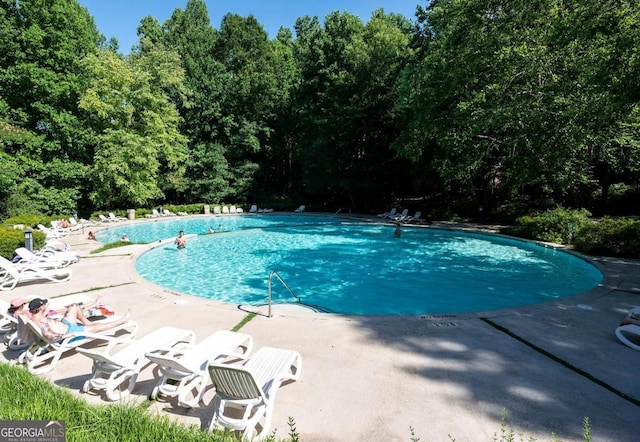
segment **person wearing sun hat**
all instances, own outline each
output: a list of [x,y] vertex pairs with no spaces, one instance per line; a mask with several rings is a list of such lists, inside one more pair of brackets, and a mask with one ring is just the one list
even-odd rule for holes
[[[24,321],[18,321],[16,333],[15,337],[11,338],[8,344],[11,349],[11,345],[24,347],[25,348],[35,341],[35,337]],[[11,300],[9,310],[8,308],[8,313],[17,319],[21,316],[28,319],[32,319],[32,315],[28,308],[28,302],[26,299],[18,297]]]
[[83,332],[94,333],[98,333],[112,329],[128,322],[131,316],[131,312],[129,309],[119,320],[110,322],[90,322],[85,316],[81,307],[77,304],[69,305],[62,319],[56,319],[49,316],[50,312],[47,308],[47,299],[35,298],[29,304],[29,309],[32,315],[32,319],[36,324],[40,326],[43,336],[50,341],[60,341],[70,336],[81,337]]
[[30,312],[24,308],[27,303],[27,301],[23,298],[18,297],[11,300],[10,302],[10,306],[8,310],[8,314],[9,314],[16,318],[21,314]]
[[34,298],[29,302],[29,306],[28,307],[30,312],[33,313],[37,312],[42,306],[46,306],[48,304],[48,300],[43,298]]

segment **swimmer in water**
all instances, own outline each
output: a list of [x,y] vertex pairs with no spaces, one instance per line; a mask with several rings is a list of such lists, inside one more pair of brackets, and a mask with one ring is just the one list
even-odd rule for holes
[[185,236],[184,235],[184,231],[181,230],[179,233],[178,237],[174,241],[178,249],[184,249],[186,246],[187,241]]

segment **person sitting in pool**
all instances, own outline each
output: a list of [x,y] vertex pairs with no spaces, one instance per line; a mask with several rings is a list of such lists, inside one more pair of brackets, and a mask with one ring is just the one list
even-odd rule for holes
[[210,234],[214,234],[215,232],[215,230],[210,226],[208,230],[209,235]]
[[124,233],[121,238],[120,241],[123,242],[130,242],[130,241],[126,233]]
[[88,236],[88,238],[86,239],[97,241],[97,238],[96,238],[94,233],[91,231],[89,231]]
[[181,230],[179,233],[178,237],[174,241],[178,249],[184,249],[186,246],[187,241],[185,236],[184,235],[184,231]]
[[32,320],[41,328],[43,336],[47,339],[53,342],[58,342],[70,336],[82,336],[82,332],[99,333],[110,330],[128,322],[131,316],[131,311],[127,310],[126,314],[119,320],[110,322],[91,322],[85,316],[81,308],[75,304],[68,307],[62,319],[55,319],[49,316],[49,311],[46,300],[39,298],[35,298],[29,304],[29,310],[32,316]]
[[400,237],[402,232],[401,233],[400,223],[398,222],[396,222],[396,227],[394,232],[394,236],[396,237]]

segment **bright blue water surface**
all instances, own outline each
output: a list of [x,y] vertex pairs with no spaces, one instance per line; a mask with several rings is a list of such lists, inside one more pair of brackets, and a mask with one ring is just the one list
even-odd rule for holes
[[[584,292],[598,285],[603,276],[594,266],[575,256],[529,243],[495,236],[434,229],[405,227],[400,238],[393,237],[394,226],[383,225],[343,223],[336,219],[308,216],[257,215],[182,219],[137,224],[97,234],[102,241],[110,234],[115,241],[125,230],[132,241],[151,241],[174,236],[181,228],[187,233],[205,233],[208,226],[222,224],[224,232],[190,238],[186,249],[178,250],[172,245],[165,244],[147,251],[137,259],[136,268],[142,277],[175,291],[237,304],[264,304],[267,300],[269,272],[276,270],[304,303],[345,314],[439,314],[491,310],[540,303]],[[273,302],[292,302],[296,299],[274,277],[273,284]]]

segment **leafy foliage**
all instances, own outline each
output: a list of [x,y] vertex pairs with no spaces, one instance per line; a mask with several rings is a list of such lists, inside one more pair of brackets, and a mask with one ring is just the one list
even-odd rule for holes
[[137,28],[139,41],[128,55],[116,54],[117,42],[101,37],[90,14],[74,0],[4,0],[0,8],[0,218],[19,213],[55,213],[226,200],[287,208],[301,203],[332,212],[337,206],[374,214],[395,204],[435,215],[510,222],[527,212],[558,207],[584,207],[597,215],[623,212],[609,200],[619,184],[627,186],[626,207],[638,206],[640,170],[640,56],[640,7],[637,2],[483,0],[435,0],[417,9],[416,21],[377,9],[366,22],[347,12],[334,11],[323,18],[305,16],[298,19],[293,30],[284,28],[271,40],[255,17],[226,14],[216,28],[211,25],[205,0],[190,0],[164,23],[148,15]]
[[629,219],[613,219],[606,216],[603,220],[589,223],[583,227],[577,236],[575,242],[576,249],[588,254],[640,259],[640,221]]
[[[23,230],[19,229],[15,229],[11,226],[4,224],[0,226],[0,256],[10,260],[13,258],[14,252],[17,248],[25,246],[25,235]],[[35,230],[32,232],[33,244],[35,249],[42,247],[45,241],[45,234],[39,231]],[[28,227],[30,225],[24,224]],[[20,224],[16,222],[15,224]]]
[[589,219],[590,213],[584,209],[576,210],[570,210],[562,208],[558,208],[531,216],[524,216],[517,219],[514,227],[505,230],[505,233],[515,234],[515,235],[531,239],[562,244],[572,244],[581,229],[591,222]]

